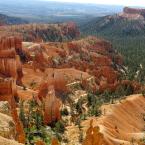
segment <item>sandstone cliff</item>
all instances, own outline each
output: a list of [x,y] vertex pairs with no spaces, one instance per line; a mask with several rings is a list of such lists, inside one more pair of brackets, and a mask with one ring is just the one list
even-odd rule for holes
[[137,14],[144,15],[145,13],[145,9],[141,9],[133,8],[125,7],[123,10],[124,13],[133,14]]
[[17,92],[16,81],[20,83],[21,83],[22,73],[22,69],[20,61],[18,57],[18,55],[16,55],[16,51],[20,49],[21,49],[21,40],[20,42],[18,38],[9,37],[11,38],[1,38],[0,41],[0,53],[2,54],[0,58],[0,101],[8,101],[10,106],[11,114],[15,124],[17,135],[15,138],[17,140],[22,143],[24,143],[25,139],[24,131],[23,130],[22,125],[17,114],[15,97],[17,97]]
[[145,9],[138,9],[140,8],[136,9],[138,8],[132,8],[126,7],[122,10],[124,11],[118,15],[121,16],[123,18],[125,18],[133,20],[144,20],[145,18]]

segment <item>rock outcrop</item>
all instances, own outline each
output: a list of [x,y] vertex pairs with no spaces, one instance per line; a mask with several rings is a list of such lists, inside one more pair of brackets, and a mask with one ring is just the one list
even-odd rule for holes
[[95,76],[95,80],[97,85],[96,89],[102,88],[102,85],[111,85],[115,84],[118,79],[119,76],[118,67],[123,65],[123,61],[121,56],[117,53],[115,51],[112,47],[112,46],[109,42],[95,38],[90,36],[84,39],[79,40],[66,43],[49,43],[35,44],[30,46],[27,50],[28,57],[31,62],[32,66],[35,70],[39,69],[43,71],[47,70],[48,67],[61,69],[70,68],[74,67],[76,69],[89,74],[92,76]]
[[57,139],[56,138],[52,138],[51,145],[60,145]]
[[93,127],[92,123],[94,122],[92,122],[93,120],[90,121],[90,126],[87,131],[86,134],[86,138],[84,140],[82,145],[109,145],[105,140],[103,134],[99,132],[100,130],[98,126],[97,127]]
[[[27,55],[28,61],[27,66],[31,71],[34,67],[35,74],[39,74],[40,71],[43,77],[41,81],[43,83],[38,82],[37,86],[39,86],[34,90],[38,91],[38,99],[45,104],[44,122],[49,125],[51,122],[59,120],[61,118],[60,111],[62,101],[65,99],[65,95],[70,91],[69,88],[78,83],[87,90],[91,88],[94,91],[98,90],[103,91],[111,87],[116,87],[116,82],[118,81],[119,73],[117,67],[123,64],[122,57],[113,49],[111,44],[104,40],[99,39],[90,36],[84,39],[79,40],[70,42],[61,43],[57,42],[41,43],[23,43],[24,45],[23,47]],[[30,74],[28,74],[28,78],[24,76],[25,79],[30,78]],[[36,78],[33,78],[34,81]],[[38,79],[39,81],[40,75]]]
[[124,13],[133,14],[139,14],[144,16],[145,14],[145,9],[141,9],[133,8],[125,7],[123,10]]
[[43,82],[40,86],[40,87],[38,95],[38,99],[42,102],[44,103],[44,123],[46,124],[50,124],[61,119],[60,106],[61,108],[61,101],[60,94],[65,93],[67,91],[66,84],[66,83],[63,77],[61,77],[61,74],[59,78],[57,78],[56,79],[55,74],[51,74],[53,75],[49,77],[45,77],[45,81],[43,81]]
[[0,65],[1,63],[0,68],[0,74],[5,76],[6,77],[12,77],[16,79],[18,85],[22,84],[22,79],[23,75],[22,70],[22,66],[18,55],[19,55],[21,51],[22,54],[22,39],[21,39],[17,37],[2,37],[0,40]]
[[55,93],[54,86],[48,86],[48,84],[46,85],[47,84],[43,84],[43,87],[42,85],[40,89],[39,96],[40,100],[44,103],[44,123],[46,124],[50,124],[57,121],[61,119],[61,115],[60,110],[61,103],[60,99],[57,98]]
[[[51,124],[61,119],[61,115],[60,111],[63,101],[65,97],[65,93],[69,92],[68,87],[72,85],[74,89],[83,89],[87,91],[93,90],[95,93],[99,91],[102,92],[108,90],[115,91],[120,85],[125,86],[129,86],[133,92],[138,91],[141,87],[138,83],[126,80],[120,82],[120,69],[123,69],[123,60],[121,56],[115,51],[110,43],[104,40],[99,39],[91,36],[86,38],[79,40],[69,42],[65,42],[61,43],[60,42],[36,43],[31,43],[25,42],[23,46],[22,52],[26,54],[27,59],[28,63],[23,64],[26,89],[20,92],[23,94],[21,95],[26,94],[25,99],[31,99],[32,93],[40,104],[44,103],[44,124]],[[128,132],[119,126],[116,127],[117,122],[126,124],[122,119],[117,116],[119,114],[126,120],[122,110],[126,110],[126,105],[121,106],[122,104],[116,106],[116,111],[119,107],[119,111],[114,115],[115,110],[111,110],[113,115],[106,116],[107,119],[103,119],[94,126],[91,125],[87,132],[87,135],[84,144],[91,145],[99,144],[101,145],[102,143],[111,145],[117,143],[129,142],[130,138],[124,138],[129,134],[124,134],[124,132]],[[136,109],[140,108],[140,102],[136,106],[129,101],[128,105],[131,113],[131,109],[133,105]],[[71,99],[74,101],[78,100],[81,95],[80,93],[74,100],[73,96]],[[127,110],[125,114],[131,120],[130,114]],[[118,128],[120,128],[122,136],[120,138],[118,131]],[[117,140],[111,139],[115,136],[111,134],[116,134]],[[13,54],[7,54],[8,57],[13,57]],[[138,119],[134,117],[135,120],[140,122],[141,118]],[[87,93],[84,91],[83,95],[86,97]],[[144,113],[142,109],[138,111]],[[92,83],[89,87],[88,82]],[[132,133],[133,128],[129,129]],[[143,128],[139,128],[138,131],[139,131]],[[110,119],[111,117],[115,120]],[[133,124],[136,123],[132,121]],[[114,124],[115,126],[111,125]],[[129,126],[129,124],[126,125]]]
[[125,18],[133,20],[144,20],[145,18],[145,9],[133,8],[126,7],[122,10],[124,11],[118,15],[121,16],[123,18]]
[[22,143],[26,142],[25,141],[25,137],[21,122],[20,121],[17,112],[16,108],[16,104],[15,97],[17,97],[17,93],[16,80],[18,84],[21,84],[22,73],[22,69],[18,54],[17,56],[16,53],[16,51],[22,48],[21,45],[21,41],[19,41],[19,38],[15,38],[11,37],[9,38],[1,38],[0,41],[0,55],[1,53],[0,62],[0,101],[8,101],[10,106],[11,114],[15,124],[17,135],[15,139]]

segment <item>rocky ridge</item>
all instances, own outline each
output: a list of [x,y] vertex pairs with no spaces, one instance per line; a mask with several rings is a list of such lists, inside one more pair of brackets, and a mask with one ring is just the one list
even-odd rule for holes
[[120,14],[120,16],[131,19],[135,20],[139,19],[144,20],[145,18],[145,9],[141,9],[133,8],[126,7],[123,9],[123,13]]
[[12,36],[15,35],[19,36],[18,35],[23,38],[23,41],[34,42],[38,42],[57,41],[59,42],[71,40],[78,37],[80,33],[75,23],[71,22],[67,22],[69,23],[55,24],[27,24],[19,25],[1,26],[0,29],[0,35],[8,36],[8,35]]

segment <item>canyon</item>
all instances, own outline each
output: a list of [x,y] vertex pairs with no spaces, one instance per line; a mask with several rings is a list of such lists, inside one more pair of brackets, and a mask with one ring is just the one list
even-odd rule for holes
[[[124,62],[124,58],[114,47],[109,41],[95,36],[88,36],[81,38],[79,29],[74,22],[69,22],[60,24],[36,24],[8,25],[0,26],[0,144],[5,145],[13,144],[18,145],[27,144],[46,145],[50,144],[55,145],[104,145],[144,145],[145,101],[144,92],[145,86],[136,79],[134,80],[129,79],[126,72],[128,71]],[[144,14],[145,10],[140,9],[124,8],[123,13],[116,15],[122,18],[129,19],[134,17],[138,19],[144,19]],[[137,75],[142,71],[140,70]]]

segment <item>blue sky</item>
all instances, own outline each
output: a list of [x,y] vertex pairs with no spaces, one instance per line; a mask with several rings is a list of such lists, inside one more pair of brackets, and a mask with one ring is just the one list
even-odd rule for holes
[[[55,0],[54,1],[65,2],[74,2],[85,3],[89,3],[104,4],[117,5],[132,6],[145,6],[145,0]],[[42,1],[52,1],[54,0],[41,0]]]

